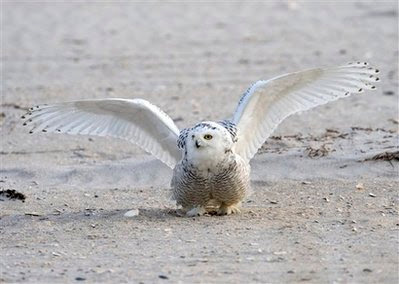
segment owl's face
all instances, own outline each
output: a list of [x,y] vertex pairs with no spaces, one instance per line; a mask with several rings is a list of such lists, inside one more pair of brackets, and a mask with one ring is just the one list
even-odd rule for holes
[[223,159],[231,150],[233,146],[232,138],[230,134],[224,127],[217,123],[213,122],[202,122],[193,127],[190,131],[187,136],[186,144],[187,158],[193,162],[204,163],[204,161],[219,161]]

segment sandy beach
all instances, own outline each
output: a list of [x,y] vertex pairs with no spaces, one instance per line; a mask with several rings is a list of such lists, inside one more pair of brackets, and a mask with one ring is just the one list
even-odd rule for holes
[[[276,1],[252,3],[194,2],[120,3],[82,1],[77,3],[55,2],[1,1],[1,60],[2,68],[0,124],[0,283],[168,283],[399,283],[398,244],[398,167],[398,7],[396,1],[321,2]],[[91,98],[144,98],[167,112],[181,129],[200,121],[230,118],[242,93],[255,81],[313,67],[342,65],[352,61],[366,61],[380,70],[381,80],[375,91],[367,91],[288,118],[266,142],[252,161],[251,184],[253,192],[243,203],[243,214],[227,216],[180,217],[169,193],[172,170],[131,143],[119,139],[40,133],[31,136],[19,118],[33,105]],[[138,210],[138,216],[127,217],[123,214],[130,210]]]

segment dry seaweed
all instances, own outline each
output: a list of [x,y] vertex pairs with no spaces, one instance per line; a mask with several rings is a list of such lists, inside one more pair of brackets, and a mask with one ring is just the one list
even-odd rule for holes
[[362,127],[352,127],[350,128],[354,131],[365,131],[367,132],[378,131],[390,133],[395,133],[398,131],[389,129],[381,128],[377,128],[373,129],[369,127],[368,128]]
[[385,152],[375,155],[374,156],[370,158],[367,158],[363,161],[378,161],[376,160],[389,161],[392,165],[392,161],[399,161],[399,151],[396,151],[392,152]]
[[325,145],[327,144],[324,144],[319,147],[321,148],[314,148],[310,146],[309,146],[304,150],[306,151],[308,156],[312,158],[319,157],[327,156],[330,151],[332,151]]

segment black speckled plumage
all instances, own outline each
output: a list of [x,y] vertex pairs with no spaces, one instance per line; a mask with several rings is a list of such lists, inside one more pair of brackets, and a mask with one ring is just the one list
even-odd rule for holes
[[177,203],[185,208],[205,207],[211,203],[220,206],[231,206],[239,203],[249,191],[250,182],[249,177],[250,170],[248,164],[238,156],[230,152],[214,169],[210,170],[202,171],[192,165],[187,159],[183,159],[175,168],[171,184],[173,197]]

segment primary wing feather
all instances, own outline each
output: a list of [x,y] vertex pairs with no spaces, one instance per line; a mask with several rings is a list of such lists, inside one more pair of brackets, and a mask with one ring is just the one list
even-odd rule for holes
[[358,63],[326,69],[317,68],[284,75],[265,81],[258,81],[247,90],[241,98],[233,117],[233,123],[237,124],[238,134],[238,140],[235,151],[248,161],[255,155],[257,151],[278,125],[288,116],[298,112],[307,110],[312,108],[349,95],[352,93],[361,92],[365,89],[375,89],[374,83],[380,79],[374,75],[380,71],[376,69],[369,67],[367,63]]
[[28,125],[33,126],[31,133],[39,131],[48,132],[116,137],[127,140],[136,144],[159,159],[172,168],[182,156],[177,146],[177,142],[179,131],[172,119],[161,110],[147,101],[140,99],[126,100],[128,99],[99,99],[97,100],[88,100],[68,102],[50,105],[43,105],[32,108],[29,111],[23,118],[25,119],[24,125]]

